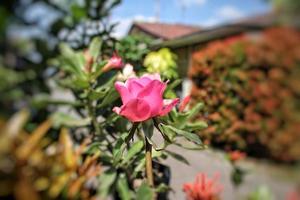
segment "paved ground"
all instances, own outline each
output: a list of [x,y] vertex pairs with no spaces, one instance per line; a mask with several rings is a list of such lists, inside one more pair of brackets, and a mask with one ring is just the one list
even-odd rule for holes
[[230,177],[230,173],[232,168],[229,162],[225,158],[223,153],[219,151],[218,152],[210,150],[199,151],[183,150],[176,146],[172,146],[168,149],[178,153],[179,153],[187,158],[191,165],[186,165],[178,161],[170,158],[165,163],[170,166],[172,171],[171,184],[172,187],[176,193],[170,193],[170,200],[181,200],[185,199],[182,190],[183,183],[193,181],[196,174],[200,172],[205,172],[211,177],[217,172],[221,174],[219,182],[223,184],[224,188],[221,197],[225,200],[237,200],[246,199],[247,194],[252,191],[254,191],[259,185],[265,185],[269,188],[273,195],[275,200],[285,200],[286,194],[294,189],[298,181],[299,185],[300,177],[299,171],[295,169],[287,168],[283,166],[275,166],[267,162],[248,159],[244,161],[240,162],[240,166],[249,171],[249,174],[246,175],[244,183],[240,187],[236,188],[231,184]]

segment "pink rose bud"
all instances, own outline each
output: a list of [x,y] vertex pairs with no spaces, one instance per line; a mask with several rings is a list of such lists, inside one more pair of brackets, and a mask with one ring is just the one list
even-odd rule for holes
[[186,194],[186,199],[189,200],[213,200],[218,199],[219,193],[223,190],[223,186],[217,182],[218,178],[219,178],[219,174],[216,174],[214,178],[212,179],[208,178],[205,173],[201,173],[196,176],[196,179],[194,183],[185,183],[183,186],[183,190]]
[[102,71],[104,72],[108,71],[112,69],[119,69],[123,67],[123,64],[121,56],[120,58],[115,52],[112,57],[109,60],[107,64],[103,67]]
[[191,97],[190,95],[189,95],[185,97],[179,107],[179,112],[183,112],[190,101]]
[[167,83],[162,82],[159,74],[152,75],[148,74],[138,78],[132,78],[128,79],[125,83],[121,82],[116,82],[115,85],[116,90],[119,92],[123,105],[120,107],[116,107],[112,110],[116,113],[125,117],[132,122],[138,122],[145,121],[153,117],[159,116],[163,116],[169,113],[174,106],[179,102],[178,98],[168,101],[164,100],[163,97],[164,90],[166,89]]

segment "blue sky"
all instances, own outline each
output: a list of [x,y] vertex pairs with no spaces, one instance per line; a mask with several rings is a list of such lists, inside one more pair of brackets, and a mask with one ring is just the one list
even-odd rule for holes
[[121,5],[114,9],[112,15],[112,22],[120,22],[116,30],[116,36],[122,36],[127,33],[128,28],[133,21],[148,21],[152,22],[158,20],[156,14],[157,6],[159,1],[160,14],[159,20],[160,22],[175,23],[181,23],[192,24],[202,26],[212,26],[240,19],[249,16],[266,12],[270,9],[270,5],[263,0],[123,0]]

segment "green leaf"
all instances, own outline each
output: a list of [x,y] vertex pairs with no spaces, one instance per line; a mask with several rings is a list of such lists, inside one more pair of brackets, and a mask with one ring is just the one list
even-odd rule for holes
[[85,153],[89,155],[93,155],[95,153],[99,151],[100,147],[100,146],[104,145],[100,142],[94,142],[92,143],[88,146],[87,147],[85,151]]
[[182,143],[181,143],[176,142],[172,144],[176,144],[175,145],[188,150],[202,150],[207,149],[207,146],[205,145],[198,145],[192,144],[194,145],[190,144]]
[[133,178],[135,178],[139,172],[143,171],[144,170],[145,162],[145,154],[143,153],[142,152],[138,158],[137,157],[136,163],[138,163],[138,164],[134,169],[132,175]]
[[167,185],[163,183],[162,183],[155,188],[155,192],[159,193],[166,192],[172,189]]
[[168,154],[169,155],[175,159],[179,161],[188,165],[189,165],[189,163],[187,159],[181,155],[174,152],[173,152],[166,150],[166,154],[167,152]]
[[102,47],[102,42],[101,38],[97,37],[95,37],[91,42],[91,43],[89,47],[89,52],[92,57],[93,57],[94,61],[97,59],[100,53],[101,45]]
[[168,85],[167,90],[172,90],[179,85],[182,81],[183,80],[177,79],[171,82],[173,83],[169,84]]
[[274,197],[272,193],[268,187],[264,185],[260,185],[255,191],[250,194],[248,200],[273,200],[274,198]]
[[52,117],[51,117],[55,127],[67,126],[68,127],[80,127],[88,125],[91,123],[91,119],[89,118],[82,119],[76,118],[70,115],[64,114],[66,113],[57,112],[53,114]]
[[115,170],[111,169],[109,169],[102,173],[99,179],[99,184],[98,193],[101,199],[106,199],[108,194],[110,193],[110,188],[114,182],[116,178],[117,174]]
[[186,127],[185,128],[190,131],[201,130],[202,130],[208,127],[207,123],[203,121],[198,121],[194,123],[187,123]]
[[72,77],[69,77],[62,79],[57,80],[57,81],[61,86],[69,88],[76,90],[82,90],[90,87],[89,83],[87,79],[75,76],[70,76]]
[[162,126],[166,132],[173,132],[177,134],[178,135],[182,136],[191,141],[197,143],[195,144],[201,145],[202,143],[202,142],[197,134],[193,133],[178,129],[170,125],[166,125],[162,124]]
[[91,78],[93,80],[97,79],[103,72],[102,73],[102,68],[106,65],[107,61],[106,60],[104,61],[100,61],[95,63],[95,67],[94,65],[93,68],[97,69],[92,73]]
[[71,11],[74,19],[77,21],[81,20],[81,19],[86,17],[86,9],[87,8],[83,7],[78,6],[80,5],[74,4],[72,5],[71,6]]
[[126,145],[125,141],[121,138],[120,137],[117,141],[116,145],[114,146],[113,153],[113,161],[114,165],[118,164],[122,158],[124,150],[125,150]]
[[97,91],[97,89],[91,92],[90,93],[88,97],[90,100],[97,100],[101,99],[106,96],[109,91],[109,88],[99,88]]
[[76,107],[81,106],[81,102],[75,101],[69,101],[61,99],[52,99],[50,98],[52,97],[47,94],[46,94],[40,93],[42,94],[35,95],[31,100],[31,105],[36,107],[38,108],[42,108],[48,106],[49,104],[56,105],[67,105]]
[[126,178],[124,174],[120,174],[120,177],[118,178],[117,185],[117,190],[119,195],[122,200],[129,200],[131,199],[131,195],[128,185]]
[[137,154],[141,151],[142,151],[143,147],[144,146],[143,141],[138,141],[136,142],[131,146],[126,155],[124,158],[123,163],[129,163],[130,160]]
[[183,127],[187,121],[188,121],[194,117],[194,116],[198,114],[200,110],[204,107],[204,105],[201,101],[200,103],[196,104],[192,109],[186,112],[180,113],[182,112],[177,113],[177,118],[175,123],[180,126],[175,126],[178,127]]
[[105,97],[101,103],[102,104],[100,104],[96,107],[100,108],[104,107],[110,104],[116,100],[118,99],[119,95],[116,91],[117,90],[111,89]]
[[61,60],[63,62],[60,66],[69,72],[70,72],[77,76],[78,77],[82,78],[86,78],[86,76],[83,70],[84,65],[85,61],[83,56],[82,53],[77,53],[72,50],[69,46],[63,43],[59,46],[62,55]]
[[136,195],[136,199],[147,200],[152,200],[154,196],[153,191],[149,185],[144,182],[138,189]]
[[[165,124],[160,123],[158,126],[159,130],[161,130],[161,134],[162,133],[164,138],[169,142],[173,142],[175,137],[176,137],[176,132],[175,132],[164,125]],[[166,137],[168,138],[165,138]]]

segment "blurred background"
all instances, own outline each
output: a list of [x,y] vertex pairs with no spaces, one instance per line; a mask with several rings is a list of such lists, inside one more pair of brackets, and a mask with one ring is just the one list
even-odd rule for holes
[[[125,63],[131,63],[138,69],[144,66],[150,72],[159,72],[172,80],[180,79],[184,80],[176,87],[176,94],[184,97],[191,94],[191,104],[204,101],[205,107],[194,120],[205,120],[209,127],[199,134],[205,143],[214,148],[200,152],[188,151],[183,153],[190,162],[189,167],[171,159],[166,161],[173,171],[181,171],[172,175],[171,185],[176,192],[169,195],[171,199],[184,199],[182,188],[183,183],[194,179],[195,174],[201,171],[211,175],[218,171],[221,175],[220,181],[224,186],[222,199],[284,199],[295,200],[299,199],[300,121],[300,0],[143,0],[12,0],[0,2],[0,96],[1,136],[0,195],[7,196],[11,182],[7,180],[16,175],[19,168],[12,170],[6,158],[15,147],[4,145],[7,141],[3,131],[12,115],[23,108],[30,108],[31,122],[26,125],[26,129],[29,133],[58,108],[48,102],[48,97],[59,97],[60,101],[54,103],[62,104],[71,98],[68,93],[53,87],[53,80],[59,73],[52,59],[60,55],[59,44],[66,43],[75,50],[81,50],[87,48],[93,38],[99,35],[104,42],[101,48],[104,58],[108,58],[114,50],[123,58]],[[228,161],[228,153],[236,150],[244,152],[248,157],[238,164]],[[50,131],[52,140],[58,140],[58,136],[54,131]],[[42,192],[44,184],[42,180],[37,186]],[[22,193],[17,193],[17,199],[21,199]],[[75,140],[81,141],[80,136],[74,136]],[[17,187],[24,187],[24,182]],[[178,153],[182,150],[174,148]]]

